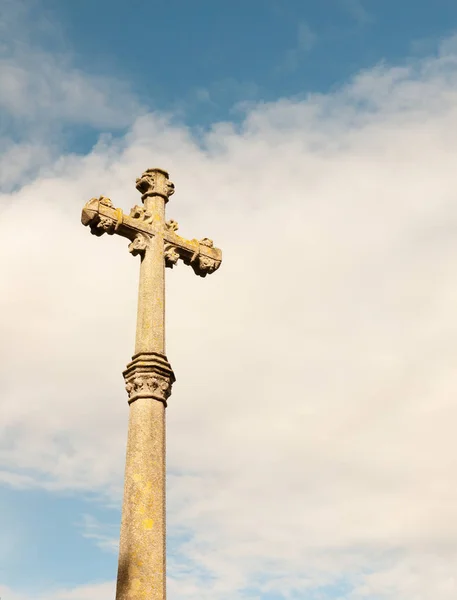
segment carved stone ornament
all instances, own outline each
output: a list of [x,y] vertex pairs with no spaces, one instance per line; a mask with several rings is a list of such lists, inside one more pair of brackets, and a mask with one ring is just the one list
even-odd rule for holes
[[165,266],[171,268],[179,261],[180,255],[177,251],[176,247],[171,244],[166,243],[164,246],[164,252]]
[[[109,198],[102,196],[98,198],[93,198],[86,203],[83,209],[81,218],[83,225],[89,226],[90,230],[93,235],[100,236],[107,232],[110,236],[116,231],[118,226],[122,221],[122,209],[114,209],[112,202]],[[101,214],[99,210],[99,205],[114,210],[115,218]]]
[[196,274],[204,278],[208,274],[210,274],[219,268],[221,261],[206,255],[201,252],[201,247],[213,248],[213,241],[208,238],[204,238],[198,241],[198,249],[194,253],[188,262]]
[[152,169],[148,169],[143,173],[141,177],[136,180],[136,186],[142,195],[142,200],[144,201],[146,197],[157,195],[163,197],[166,203],[169,197],[174,193],[174,184],[169,179],[168,173],[162,169],[154,168]]
[[126,383],[126,390],[130,399],[137,397],[151,397],[166,403],[167,400],[171,393],[171,381],[169,377],[156,373],[142,373],[137,375],[132,379]]
[[165,226],[168,231],[171,231],[176,232],[179,228],[178,223],[174,220],[170,220],[165,223]]
[[134,355],[123,374],[126,384],[126,390],[129,397],[128,402],[130,404],[140,398],[147,398],[162,401],[166,407],[167,400],[171,394],[172,385],[175,381],[175,377],[165,355],[154,352],[145,352]]
[[100,236],[107,232],[110,236],[115,232],[116,222],[112,219],[108,217],[102,216],[94,218],[90,225],[90,230],[93,235]]
[[144,253],[148,245],[148,241],[145,235],[138,234],[130,244],[129,243],[128,249],[130,253],[134,256],[140,255]]
[[205,273],[203,274],[210,274],[216,270],[220,265],[220,261],[211,258],[203,255],[198,256],[198,265],[200,273],[197,274]]
[[151,213],[147,211],[144,207],[141,207],[137,205],[136,205],[131,209],[130,213],[130,217],[134,218],[138,218],[146,223],[151,224],[153,220],[153,217]]

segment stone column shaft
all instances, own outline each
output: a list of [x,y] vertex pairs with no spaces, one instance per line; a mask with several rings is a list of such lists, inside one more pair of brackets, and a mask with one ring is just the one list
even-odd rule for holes
[[[156,352],[160,354],[165,354],[165,267],[163,255],[163,237],[158,234],[151,237],[141,261],[140,272],[135,353],[148,352]],[[164,198],[156,196],[151,198],[147,198],[145,202],[145,209],[153,215],[153,222],[158,225],[157,230],[163,229],[165,206]]]
[[165,508],[165,406],[162,402],[146,398],[139,398],[132,403],[130,409],[121,532],[116,600],[166,600],[166,531]]
[[166,600],[166,519],[165,506],[166,470],[165,407],[174,377],[165,355],[165,273],[163,232],[165,215],[165,198],[161,195],[150,195],[143,198],[145,211],[158,233],[149,237],[141,259],[135,354],[125,373],[130,399],[129,421],[119,559],[116,600]]

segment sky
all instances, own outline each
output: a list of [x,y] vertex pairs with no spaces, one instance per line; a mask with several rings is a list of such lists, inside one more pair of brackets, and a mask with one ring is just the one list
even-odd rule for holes
[[128,412],[122,372],[133,353],[139,264],[120,237],[93,237],[80,223],[81,208],[91,197],[105,195],[126,212],[140,200],[133,182],[147,167],[165,167],[177,189],[167,206],[167,217],[177,220],[185,238],[210,237],[223,251],[222,267],[203,280],[182,264],[167,273],[167,355],[177,377],[167,410],[168,598],[176,600],[455,600],[457,589],[457,402],[457,202],[457,5],[449,0],[372,0],[191,2],[0,0],[0,341],[0,596],[2,600],[110,600],[114,597]]

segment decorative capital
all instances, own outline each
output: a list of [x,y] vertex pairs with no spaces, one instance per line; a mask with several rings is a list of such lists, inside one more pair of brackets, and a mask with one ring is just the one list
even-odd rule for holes
[[142,195],[142,201],[144,202],[147,197],[156,196],[161,196],[167,203],[169,198],[174,192],[174,184],[169,180],[169,176],[167,172],[158,168],[152,168],[146,170],[136,181],[136,187]]
[[171,383],[170,378],[157,373],[147,373],[137,375],[126,383],[126,390],[129,396],[129,403],[130,403],[139,398],[153,398],[166,404],[166,402],[171,393]]
[[123,374],[126,382],[126,388],[129,398],[129,404],[140,398],[145,398],[163,402],[167,407],[167,401],[171,393],[172,385],[175,381],[175,377],[170,365],[164,355],[152,352],[148,353],[141,353],[134,356],[129,364]]

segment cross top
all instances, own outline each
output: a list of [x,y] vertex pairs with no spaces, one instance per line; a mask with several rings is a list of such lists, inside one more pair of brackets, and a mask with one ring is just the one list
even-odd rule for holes
[[136,187],[142,194],[142,201],[144,202],[146,198],[155,195],[162,196],[167,203],[169,198],[174,192],[174,184],[170,181],[168,172],[159,168],[150,168],[145,171],[140,178],[136,178]]
[[102,196],[98,198],[92,198],[85,206],[82,213],[82,221],[83,225],[89,226],[92,234],[100,236],[106,233],[110,235],[116,233],[130,240],[129,251],[134,255],[143,255],[147,248],[151,237],[158,236],[163,239],[163,258],[166,267],[172,268],[180,259],[186,264],[191,266],[197,275],[204,277],[218,269],[221,263],[222,255],[221,251],[213,246],[213,241],[207,238],[188,240],[176,234],[178,223],[172,220],[165,222],[164,205],[175,190],[175,186],[170,180],[167,172],[158,168],[152,168],[145,171],[136,181],[136,187],[142,195],[143,207],[137,205],[132,208],[129,215],[125,215],[121,209],[116,209],[109,198]]

